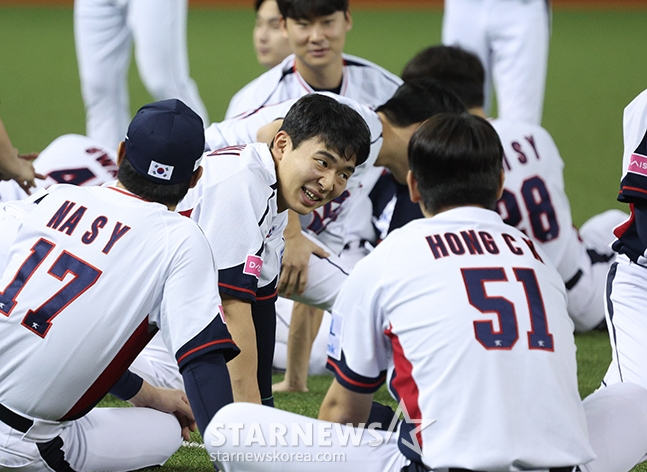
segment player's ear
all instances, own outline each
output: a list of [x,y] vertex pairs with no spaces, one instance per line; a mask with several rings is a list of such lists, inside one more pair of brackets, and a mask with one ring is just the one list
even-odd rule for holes
[[504,170],[502,169],[500,174],[499,181],[499,187],[498,191],[497,200],[498,200],[502,197],[504,188],[505,174]]
[[346,10],[344,14],[346,23],[347,24],[346,31],[347,32],[351,30],[352,28],[353,22],[351,12],[349,8],[348,10]]
[[417,181],[410,170],[407,172],[406,181],[408,186],[410,199],[413,203],[417,203],[421,201],[421,196],[418,189],[418,185]]
[[123,161],[125,157],[125,142],[121,141],[118,146],[117,151],[117,158],[116,162],[117,166],[120,166]]
[[282,34],[285,38],[289,38],[289,36],[287,30],[287,22],[285,18],[286,17],[281,16],[279,21],[280,29],[282,33]]
[[284,130],[280,130],[275,136],[273,141],[272,152],[275,158],[275,159],[282,160],[283,156],[291,147],[291,138]]
[[194,188],[197,184],[200,178],[202,177],[203,173],[203,167],[199,165],[198,169],[195,170],[190,179],[189,186],[189,188]]

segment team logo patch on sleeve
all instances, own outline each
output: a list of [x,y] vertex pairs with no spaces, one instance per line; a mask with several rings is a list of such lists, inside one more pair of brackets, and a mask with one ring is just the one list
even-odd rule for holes
[[254,255],[248,255],[246,259],[245,265],[243,271],[244,274],[255,276],[258,279],[260,276],[261,270],[263,263],[262,258],[258,256]]
[[647,175],[647,157],[639,154],[633,153],[630,158],[630,159],[627,171],[630,172],[643,175]]
[[157,162],[152,160],[149,167],[148,175],[164,180],[170,180],[173,172],[174,166],[166,165]]

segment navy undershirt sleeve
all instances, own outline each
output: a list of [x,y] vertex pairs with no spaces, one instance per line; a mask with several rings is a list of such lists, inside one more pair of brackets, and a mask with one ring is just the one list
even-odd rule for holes
[[211,351],[192,359],[184,365],[181,371],[183,377],[186,393],[190,403],[199,429],[203,436],[209,423],[217,411],[225,405],[233,402],[233,396],[229,374],[223,353],[218,351]]
[[109,392],[122,400],[127,401],[137,394],[141,388],[144,380],[139,376],[128,369],[117,382],[112,387]]
[[647,246],[647,202],[640,201],[635,203],[634,204],[633,210],[635,221],[636,230],[639,237],[643,245]]

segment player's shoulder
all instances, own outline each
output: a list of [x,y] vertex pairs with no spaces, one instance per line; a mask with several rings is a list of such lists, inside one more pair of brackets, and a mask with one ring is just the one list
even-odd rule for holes
[[252,109],[255,109],[263,105],[267,98],[271,96],[275,89],[285,76],[294,72],[294,55],[290,55],[280,63],[251,81],[234,94],[230,102],[225,116],[227,119],[236,117]]
[[236,186],[246,186],[253,187],[261,183],[274,183],[276,179],[276,170],[274,161],[270,150],[266,143],[251,143],[242,145],[231,146],[208,152],[201,162],[204,168],[204,176],[197,185],[209,186],[224,183]]
[[389,71],[383,67],[369,60],[356,56],[344,53],[343,55],[344,65],[350,70],[355,70],[371,76],[378,77],[397,86],[401,85],[403,83],[402,79],[395,74]]
[[516,136],[514,135],[522,136],[525,134],[539,135],[547,138],[552,141],[552,138],[550,134],[546,129],[539,125],[518,120],[515,120],[497,118],[489,120],[490,123],[500,136],[502,135],[507,136]]

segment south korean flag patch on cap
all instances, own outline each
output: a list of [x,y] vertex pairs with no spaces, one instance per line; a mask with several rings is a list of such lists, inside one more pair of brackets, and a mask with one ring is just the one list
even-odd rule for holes
[[148,175],[164,180],[170,180],[173,172],[174,166],[166,165],[159,163],[155,161],[151,161],[148,171]]

